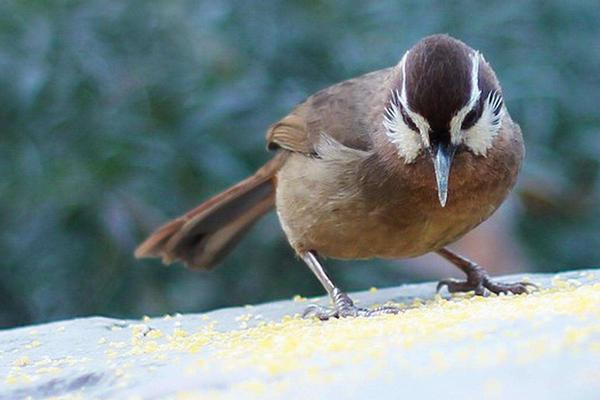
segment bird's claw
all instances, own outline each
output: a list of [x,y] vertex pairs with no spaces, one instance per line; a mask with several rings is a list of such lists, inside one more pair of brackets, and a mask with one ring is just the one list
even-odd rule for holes
[[358,317],[368,317],[386,314],[395,314],[399,312],[400,308],[389,306],[382,306],[372,309],[368,309],[356,307],[348,295],[336,288],[334,292],[333,300],[334,304],[332,307],[327,307],[315,304],[308,306],[303,314],[303,318],[314,317],[324,321],[333,318]]
[[371,309],[360,308],[355,306],[341,309],[338,309],[334,307],[327,307],[318,305],[311,305],[303,312],[303,318],[317,317],[319,319],[323,321],[333,318],[360,317],[369,317],[387,314],[397,314],[400,310],[399,308],[388,306],[384,306]]
[[487,273],[483,269],[475,271],[469,275],[467,280],[448,279],[440,281],[437,286],[436,291],[438,292],[445,286],[449,293],[465,292],[474,291],[475,295],[485,296],[490,292],[496,294],[520,294],[529,293],[531,288],[538,289],[538,286],[530,282],[521,281],[514,283],[505,283],[492,281]]

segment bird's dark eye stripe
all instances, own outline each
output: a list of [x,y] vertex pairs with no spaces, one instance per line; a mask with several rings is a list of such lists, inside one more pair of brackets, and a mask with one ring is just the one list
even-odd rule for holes
[[401,103],[399,96],[399,92],[397,91],[393,91],[391,102],[400,110],[401,115],[404,122],[409,128],[418,133],[419,131],[416,125],[413,120],[409,117]]
[[390,106],[386,107],[384,113],[384,117],[387,121],[391,121],[395,116],[394,114],[399,111],[404,123],[412,130],[419,133],[417,126],[407,113],[401,103],[399,96],[399,92],[397,90],[392,92],[392,97],[390,101]]
[[[494,117],[498,117],[501,111],[503,103],[503,99],[501,95],[498,91],[494,90],[487,95],[485,102],[488,103],[487,107],[490,107]],[[468,129],[472,127],[476,124],[482,113],[484,104],[480,102],[475,108],[468,113],[463,120],[461,127],[462,131]]]
[[419,131],[416,125],[413,121],[408,115],[402,106],[400,104],[399,109],[400,109],[403,120],[408,127],[414,131],[418,133]]
[[467,114],[463,120],[462,124],[461,129],[467,129],[471,127],[475,124],[477,117],[477,112],[474,108],[474,110],[472,110]]

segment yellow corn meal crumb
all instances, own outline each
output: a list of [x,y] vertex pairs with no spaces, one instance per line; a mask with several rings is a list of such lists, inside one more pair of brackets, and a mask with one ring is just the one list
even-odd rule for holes
[[135,325],[130,325],[130,327],[134,336],[142,336],[149,332],[150,331],[150,327],[148,325],[144,324],[133,324]]
[[34,362],[33,365],[37,367],[40,367],[48,365],[52,363],[52,361],[49,356],[48,358],[47,356],[41,359]]
[[253,315],[251,314],[242,314],[242,315],[235,317],[235,320],[239,322],[241,321],[243,322],[247,322],[252,319]]
[[39,368],[35,371],[37,375],[38,374],[55,374],[61,371],[61,369],[56,367],[45,367],[43,368]]
[[145,336],[151,339],[156,339],[160,338],[164,336],[164,333],[161,331],[157,329],[151,329]]
[[5,379],[5,383],[11,385],[22,384],[26,384],[30,383],[34,381],[34,379],[31,375],[23,373],[18,373],[10,372]]
[[189,335],[188,332],[180,328],[175,328],[173,332],[173,337],[178,338],[186,337]]
[[27,356],[16,359],[13,363],[14,366],[21,367],[26,366],[31,364],[31,360]]
[[[209,358],[198,361],[197,368],[220,368],[224,371],[240,370],[254,367],[269,376],[278,376],[295,371],[318,376],[328,368],[319,369],[313,365],[307,371],[304,361],[314,357],[326,355],[330,366],[348,359],[358,362],[364,359],[375,361],[388,355],[391,346],[401,359],[403,351],[417,346],[452,341],[464,343],[450,353],[430,352],[430,365],[410,366],[413,370],[425,372],[429,369],[444,371],[457,364],[491,366],[508,362],[527,363],[549,354],[576,348],[593,351],[600,351],[600,343],[591,340],[593,334],[600,334],[600,284],[577,286],[561,280],[555,288],[540,290],[528,295],[483,297],[466,296],[449,299],[437,296],[430,300],[415,299],[401,314],[362,318],[334,319],[324,322],[313,319],[302,319],[299,315],[285,316],[280,322],[266,322],[241,330],[217,332],[212,324],[189,332],[176,327],[171,335],[157,335],[154,341],[147,335],[131,348],[123,350],[125,354],[153,354],[173,361],[173,355],[179,352],[196,352],[207,347],[211,349]],[[495,337],[499,329],[512,321],[522,319],[534,321],[541,316],[547,317],[553,315],[574,315],[593,320],[584,329],[574,326],[566,326],[562,341],[546,339],[542,330],[539,336],[525,338],[517,331],[505,331],[501,347],[477,349],[464,345],[465,341],[483,342]],[[239,384],[250,392],[259,393],[265,382],[249,381]],[[487,388],[492,395],[501,391],[495,382],[489,382]],[[251,314],[242,314],[235,319],[244,323],[252,319]],[[370,374],[385,373],[385,366],[370,368]],[[362,342],[368,351],[356,353]]]
[[41,342],[38,340],[33,340],[33,341],[26,345],[25,348],[27,349],[36,348],[41,346]]
[[300,295],[294,295],[292,299],[295,302],[304,302],[308,299],[307,298]]
[[[181,374],[199,380],[208,373],[225,374],[231,373],[245,377],[241,382],[233,384],[230,389],[251,397],[267,396],[301,384],[316,383],[323,384],[336,381],[335,367],[358,364],[365,365],[363,373],[371,379],[391,379],[399,374],[430,375],[462,367],[483,368],[529,364],[543,358],[565,353],[580,354],[600,354],[600,283],[581,285],[562,279],[555,279],[553,288],[539,290],[527,295],[481,297],[469,295],[452,296],[448,298],[437,295],[430,299],[415,299],[400,305],[403,311],[397,315],[383,315],[366,318],[332,319],[326,322],[315,319],[304,319],[298,314],[285,316],[279,321],[268,321],[261,315],[244,311],[235,318],[238,329],[223,331],[217,330],[217,322],[204,315],[200,316],[197,327],[183,329],[175,320],[157,323],[161,329],[153,328],[149,319],[113,335],[114,342],[101,337],[97,344],[105,344],[103,362],[110,367],[119,381],[114,385],[126,385],[130,367],[142,365],[149,374],[159,374],[163,365],[180,368]],[[38,379],[39,375],[56,374],[64,367],[85,362],[94,363],[98,361],[68,356],[54,359],[47,357],[32,360],[27,357],[16,358],[4,379],[5,384],[22,384]],[[492,378],[483,383],[485,398],[504,398],[511,388]],[[571,318],[552,335],[545,330],[547,322],[563,317]],[[422,356],[423,363],[409,363],[407,355],[417,352]],[[207,397],[219,397],[219,392],[208,389],[201,393]],[[181,392],[176,398],[195,398],[192,393]],[[395,364],[393,372],[387,366],[391,359]],[[177,318],[168,316],[163,318],[168,321]]]

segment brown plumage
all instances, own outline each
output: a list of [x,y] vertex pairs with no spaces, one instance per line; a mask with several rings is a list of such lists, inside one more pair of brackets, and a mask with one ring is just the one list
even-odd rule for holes
[[210,269],[221,260],[255,221],[274,206],[274,193],[275,175],[282,165],[287,155],[281,152],[268,162],[253,175],[221,193],[211,198],[185,214],[163,225],[136,249],[135,257],[161,257],[164,263],[169,264],[175,261],[183,261],[188,267]]
[[367,311],[355,307],[349,298],[329,281],[315,254],[344,259],[369,258],[405,258],[436,251],[465,271],[469,278],[466,282],[442,281],[451,291],[466,290],[522,293],[527,290],[523,284],[501,285],[491,282],[481,268],[442,248],[458,239],[490,216],[503,201],[514,184],[524,155],[524,149],[520,129],[511,119],[502,103],[500,86],[489,64],[476,52],[461,42],[446,35],[435,35],[418,42],[397,65],[336,84],[311,96],[267,131],[268,148],[277,152],[275,157],[252,176],[158,229],[136,251],[136,257],[159,256],[166,262],[181,261],[191,268],[210,268],[221,259],[256,220],[274,206],[290,244],[314,272],[334,301],[334,309],[311,308],[311,312],[324,319],[332,316],[365,315],[382,312],[398,312],[393,307]]

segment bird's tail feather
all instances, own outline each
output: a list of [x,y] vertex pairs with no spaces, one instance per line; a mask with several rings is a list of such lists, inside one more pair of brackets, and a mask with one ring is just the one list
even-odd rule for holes
[[135,250],[136,258],[151,257],[161,257],[165,265],[179,260],[191,269],[212,269],[232,249],[252,225],[256,221],[274,206],[276,173],[284,162],[287,153],[280,152],[253,175],[206,201],[185,214],[168,222],[156,230]]

